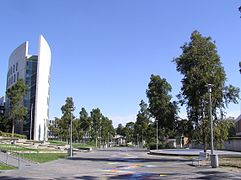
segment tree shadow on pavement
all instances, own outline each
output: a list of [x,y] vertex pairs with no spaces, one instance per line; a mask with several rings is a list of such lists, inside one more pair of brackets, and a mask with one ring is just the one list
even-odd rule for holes
[[82,157],[71,157],[73,158],[69,158],[68,160],[79,161],[96,161],[117,162],[188,162],[191,160],[183,159],[172,159],[166,158],[158,159],[142,158],[98,158],[92,157],[94,158]]
[[200,171],[196,173],[199,174],[203,175],[203,176],[195,178],[196,179],[202,179],[217,180],[222,180],[231,179],[236,180],[240,179],[241,180],[241,176],[238,176],[238,177],[232,174],[224,172],[218,171]]

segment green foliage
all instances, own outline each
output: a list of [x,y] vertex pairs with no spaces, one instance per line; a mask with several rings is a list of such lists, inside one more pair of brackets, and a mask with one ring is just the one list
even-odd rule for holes
[[[171,149],[170,145],[166,143],[162,143],[158,144],[158,149]],[[152,143],[148,144],[148,147],[146,147],[150,150],[155,150],[156,148],[156,143]]]
[[115,134],[115,130],[112,124],[112,120],[110,120],[106,117],[102,116],[101,123],[101,140],[105,142],[104,143],[108,142],[109,144],[110,138],[111,136],[112,138]]
[[134,140],[134,129],[135,123],[133,122],[129,122],[125,124],[127,125],[123,128],[122,132],[124,133],[121,133],[125,136],[126,140],[127,143],[134,142],[135,138]]
[[[143,142],[142,143],[148,139],[148,127],[150,123],[150,113],[149,113],[147,104],[142,100],[141,101],[139,105],[140,106],[140,110],[137,115],[136,121],[134,126],[135,136],[134,138],[139,142]],[[138,133],[138,137],[137,135]]]
[[119,135],[123,136],[124,135],[123,128],[124,130],[124,126],[122,124],[118,124],[117,128],[116,129],[116,134]]
[[232,119],[223,119],[225,120],[220,120],[215,123],[214,132],[214,140],[215,140],[214,142],[216,147],[218,147],[222,148],[222,146],[225,140],[228,140],[229,137],[233,137],[235,134],[235,121]]
[[165,78],[161,79],[159,75],[151,75],[150,82],[149,82],[147,91],[146,91],[149,102],[149,111],[151,114],[151,116],[155,118],[158,122],[158,129],[165,129],[167,133],[165,136],[168,136],[170,131],[172,131],[175,127],[175,122],[177,118],[176,116],[177,114],[177,105],[175,102],[171,102],[171,98],[172,98],[170,94],[171,90],[171,85],[167,82]]
[[9,166],[2,163],[0,163],[0,170],[12,170],[17,168],[10,166]]
[[10,101],[10,111],[9,118],[12,122],[12,134],[13,136],[15,129],[14,131],[16,121],[21,122],[22,122],[27,114],[27,110],[23,105],[23,98],[25,94],[26,88],[27,88],[23,80],[21,79],[17,81],[12,87],[7,90],[6,94]]
[[206,86],[208,84],[213,84],[212,93],[212,108],[215,119],[217,119],[217,115],[216,112],[218,108],[221,112],[221,116],[224,112],[224,110],[230,102],[237,103],[237,99],[239,98],[239,88],[230,85],[225,87],[226,75],[224,69],[220,61],[220,57],[218,56],[215,44],[210,37],[203,37],[198,31],[194,31],[191,36],[191,40],[189,43],[185,43],[181,48],[183,53],[173,61],[177,64],[177,71],[183,75],[181,92],[178,96],[180,104],[182,105],[186,104],[187,110],[188,119],[195,124],[196,128],[196,137],[206,146],[207,141],[209,136],[208,131],[209,131],[208,106],[208,90]]
[[28,153],[24,154],[20,154],[20,157],[36,162],[41,163],[43,163],[55,160],[62,158],[66,158],[67,156],[67,154],[65,153]]
[[27,139],[27,136],[25,135],[20,134],[16,134],[16,133],[12,136],[12,133],[8,133],[0,131],[0,136],[5,137],[11,137],[22,139]]
[[93,109],[90,113],[91,114],[90,118],[91,116],[92,126],[91,133],[92,139],[95,139],[96,144],[96,148],[97,146],[98,137],[100,137],[101,123],[101,119],[102,115],[99,108],[95,108],[97,109]]

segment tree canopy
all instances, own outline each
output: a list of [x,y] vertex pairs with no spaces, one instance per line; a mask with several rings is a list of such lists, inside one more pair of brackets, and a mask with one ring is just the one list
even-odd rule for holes
[[21,79],[20,79],[11,87],[7,90],[6,95],[9,99],[10,105],[9,103],[10,108],[9,109],[9,113],[8,117],[11,122],[12,120],[12,137],[14,134],[15,130],[15,126],[16,122],[19,122],[20,124],[20,132],[18,133],[22,133],[22,122],[26,116],[27,114],[27,110],[25,106],[24,108],[23,102],[23,98],[25,94],[26,88],[27,88],[23,80]]
[[173,60],[176,64],[177,71],[183,75],[181,91],[178,95],[179,100],[182,105],[186,105],[187,111],[188,119],[194,123],[200,131],[202,142],[206,143],[207,139],[207,133],[209,129],[208,122],[208,90],[206,84],[213,84],[212,93],[212,107],[215,118],[217,121],[217,110],[222,116],[226,108],[230,102],[237,103],[239,98],[239,89],[231,85],[226,86],[225,83],[226,79],[226,75],[219,56],[218,56],[215,42],[212,41],[211,37],[205,37],[201,35],[198,31],[194,31],[191,35],[190,42],[184,44],[181,48],[183,53],[177,58]]

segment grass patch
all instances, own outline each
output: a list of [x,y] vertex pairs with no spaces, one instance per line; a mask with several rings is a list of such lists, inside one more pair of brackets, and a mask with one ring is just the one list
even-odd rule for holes
[[91,145],[87,144],[77,143],[73,143],[73,148],[88,148],[93,147]]
[[17,145],[9,144],[0,144],[0,150],[3,151],[10,151],[8,152],[17,151],[36,151],[38,150],[30,148],[22,147]]
[[49,139],[49,143],[55,145],[65,145],[68,144],[64,141],[50,140]]
[[233,157],[235,158],[219,158],[219,165],[221,166],[230,167],[241,168],[241,158],[237,158]]
[[62,158],[66,158],[67,156],[67,154],[65,153],[27,153],[29,154],[25,153],[27,154],[20,154],[20,157],[26,159],[39,163],[43,163],[55,160]]
[[0,163],[0,170],[12,170],[17,168],[10,166]]

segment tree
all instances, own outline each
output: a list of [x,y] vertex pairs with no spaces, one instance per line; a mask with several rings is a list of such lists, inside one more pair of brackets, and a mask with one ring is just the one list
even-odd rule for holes
[[109,147],[110,138],[114,136],[115,132],[114,128],[112,124],[112,123],[111,119],[110,121],[108,117],[102,116],[101,123],[101,139],[105,146],[107,144]]
[[123,134],[126,139],[126,142],[129,143],[134,142],[134,127],[135,123],[133,122],[129,122],[125,124],[127,125],[122,129]]
[[99,108],[95,108],[97,109],[93,109],[90,113],[91,115],[92,127],[91,133],[92,135],[92,139],[95,139],[96,146],[97,148],[98,138],[100,137],[101,123],[101,119],[102,115]]
[[148,110],[148,106],[142,99],[139,105],[140,106],[140,110],[137,115],[136,121],[134,126],[135,130],[135,135],[139,134],[137,140],[140,142],[141,139],[142,145],[147,138],[147,130],[150,123],[150,114]]
[[73,112],[75,109],[73,99],[72,97],[67,97],[65,101],[65,104],[61,107],[62,115],[61,120],[59,122],[58,127],[62,128],[61,129],[61,134],[63,138],[63,139],[67,140],[70,136],[70,132],[71,120],[75,119],[74,115],[73,117]]
[[80,115],[79,120],[80,118],[80,128],[81,128],[83,132],[85,137],[86,137],[90,134],[89,133],[91,126],[91,120],[89,116],[87,110],[86,112],[85,108],[81,108],[81,110],[79,114]]
[[[7,90],[6,94],[9,99],[10,103],[9,116],[9,118],[12,122],[12,138],[14,135],[15,129],[15,125],[18,121],[19,124],[20,122],[20,127],[22,130],[23,126],[21,124],[23,124],[22,122],[27,114],[27,109],[24,107],[23,102],[23,98],[25,94],[26,88],[27,88],[23,80],[21,79],[20,79],[10,88]],[[20,132],[22,131],[21,129]]]
[[124,136],[123,130],[124,126],[122,124],[118,124],[117,128],[116,129],[116,134],[119,135]]
[[217,121],[217,123],[214,129],[215,134],[214,132],[215,138],[214,136],[215,141],[214,142],[216,147],[219,146],[219,148],[223,148],[223,144],[225,140],[226,140],[230,137],[232,137],[236,135],[235,132],[235,120],[233,119],[227,118],[229,119],[225,119],[223,120]]
[[174,59],[176,66],[177,71],[183,75],[181,92],[178,95],[179,101],[182,105],[186,105],[188,118],[191,121],[195,124],[196,128],[201,134],[199,141],[204,142],[204,150],[206,150],[207,139],[209,135],[208,131],[210,131],[208,123],[209,123],[208,114],[208,91],[206,85],[209,84],[213,84],[212,93],[212,104],[213,114],[217,120],[217,112],[218,108],[222,115],[224,110],[230,102],[236,103],[239,96],[239,89],[233,86],[225,86],[226,76],[224,69],[220,61],[220,57],[218,56],[215,43],[212,41],[211,37],[203,37],[198,31],[194,31],[191,35],[191,40],[189,43],[185,43],[181,48],[182,49],[182,53],[178,58]]
[[174,124],[176,120],[177,108],[177,106],[175,102],[171,102],[171,100],[172,96],[170,95],[171,89],[171,85],[167,82],[165,78],[161,79],[159,75],[151,75],[150,81],[148,85],[148,88],[146,92],[149,102],[149,113],[150,111],[152,118],[153,116],[157,122],[158,120],[158,125],[160,132],[166,132],[162,134],[166,136],[169,136],[172,130],[174,130]]

